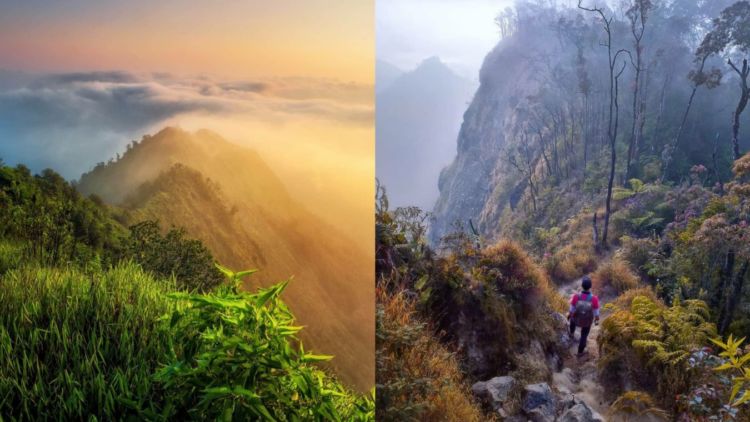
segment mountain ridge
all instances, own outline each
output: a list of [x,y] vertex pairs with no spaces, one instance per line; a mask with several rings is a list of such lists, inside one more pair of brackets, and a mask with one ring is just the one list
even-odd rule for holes
[[212,131],[187,132],[177,128],[167,128],[129,146],[125,154],[117,160],[97,167],[82,176],[76,187],[84,194],[94,194],[122,209],[122,219],[129,225],[145,220],[159,220],[163,228],[173,226],[184,227],[190,235],[203,241],[222,264],[238,269],[259,268],[259,272],[247,280],[246,288],[250,290],[293,277],[284,298],[302,324],[310,326],[300,335],[316,352],[336,355],[331,365],[345,382],[365,391],[372,387],[374,376],[374,362],[370,364],[374,346],[374,307],[372,303],[371,262],[363,248],[308,211],[288,194],[283,184],[257,152],[232,144]]

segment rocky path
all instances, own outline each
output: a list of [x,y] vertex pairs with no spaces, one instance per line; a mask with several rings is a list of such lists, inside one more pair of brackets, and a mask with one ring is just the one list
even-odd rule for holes
[[[593,325],[587,340],[586,355],[580,359],[576,357],[580,328],[576,331],[574,339],[569,339],[570,355],[563,360],[563,369],[553,375],[553,385],[560,393],[571,396],[582,401],[595,412],[594,417],[604,421],[609,410],[608,403],[603,399],[604,389],[598,382],[597,371],[598,350],[597,341],[601,326]],[[572,295],[580,290],[580,279],[559,287],[560,294],[569,299]],[[601,314],[602,320],[607,316]]]

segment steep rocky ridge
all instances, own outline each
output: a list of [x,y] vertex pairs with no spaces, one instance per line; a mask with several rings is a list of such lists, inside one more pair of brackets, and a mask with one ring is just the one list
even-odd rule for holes
[[534,59],[543,52],[560,46],[550,41],[553,34],[543,35],[552,32],[541,25],[537,28],[530,27],[512,37],[503,39],[486,57],[480,72],[480,85],[464,116],[457,142],[457,155],[454,161],[441,172],[438,184],[440,195],[434,208],[430,236],[433,243],[450,232],[455,220],[467,225],[470,218],[482,234],[491,235],[497,230],[497,220],[506,206],[515,205],[526,187],[522,179],[508,164],[506,150],[513,145],[513,128],[517,114],[523,112],[525,98],[536,94],[541,84],[537,70],[539,66],[554,67],[556,55],[549,55],[551,63],[542,63]]

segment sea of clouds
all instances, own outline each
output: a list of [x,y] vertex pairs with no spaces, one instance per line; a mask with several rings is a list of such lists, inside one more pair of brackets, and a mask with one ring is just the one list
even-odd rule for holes
[[25,163],[35,172],[50,166],[72,180],[99,161],[104,161],[118,152],[131,140],[158,129],[162,123],[181,115],[204,115],[241,120],[280,123],[303,120],[328,122],[332,125],[364,127],[373,125],[374,110],[370,85],[326,79],[300,78],[271,78],[252,80],[227,81],[205,76],[184,77],[165,73],[135,73],[119,71],[48,74],[32,74],[0,70],[0,159],[9,164]]

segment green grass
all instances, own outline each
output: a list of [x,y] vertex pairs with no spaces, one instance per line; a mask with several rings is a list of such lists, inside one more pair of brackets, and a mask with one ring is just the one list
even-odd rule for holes
[[24,260],[24,248],[20,242],[12,242],[5,240],[0,240],[0,276],[10,270],[19,267]]
[[127,403],[145,407],[154,397],[152,374],[165,359],[168,345],[168,333],[160,328],[158,318],[169,310],[171,305],[165,294],[166,283],[156,282],[135,265],[123,264],[107,272],[87,274],[75,269],[26,268],[12,270],[3,276],[0,292],[0,414],[23,419],[88,419],[93,416],[100,420],[136,415]]
[[254,294],[239,291],[236,273],[227,270],[231,282],[208,294],[189,294],[175,290],[174,281],[155,279],[133,263],[122,263],[110,270],[42,268],[24,265],[0,276],[0,414],[11,420],[233,420],[374,420],[374,403],[372,397],[356,395],[314,364],[328,358],[305,352],[295,335],[302,327],[295,326],[293,315],[279,298],[287,283],[282,283]]

